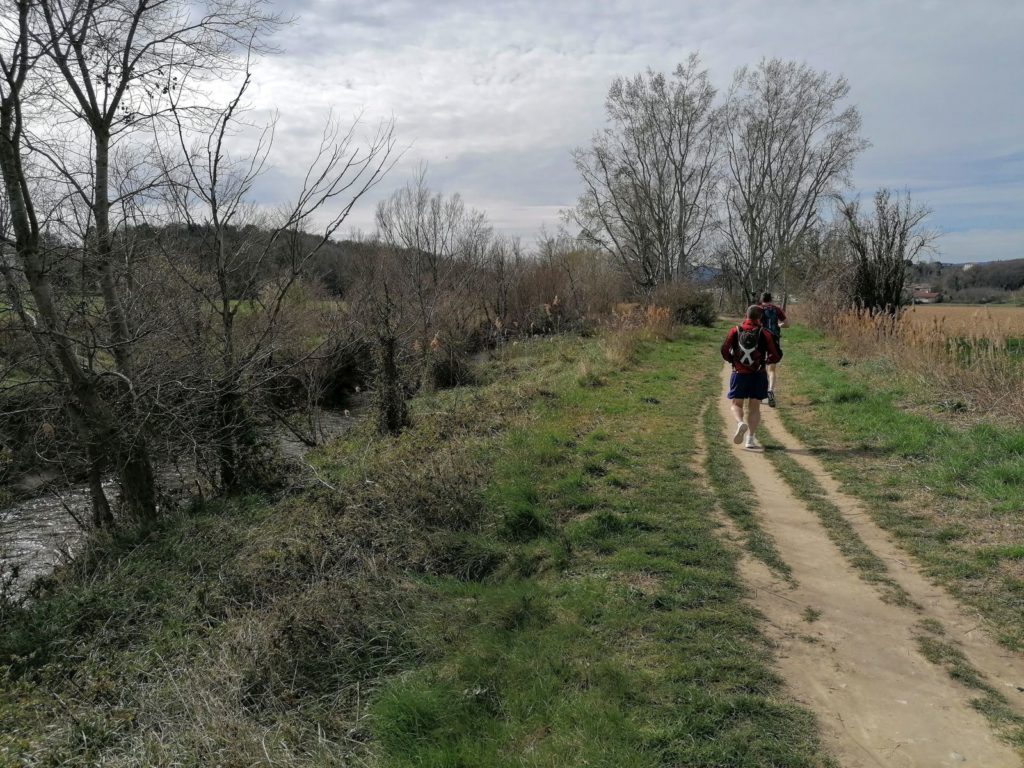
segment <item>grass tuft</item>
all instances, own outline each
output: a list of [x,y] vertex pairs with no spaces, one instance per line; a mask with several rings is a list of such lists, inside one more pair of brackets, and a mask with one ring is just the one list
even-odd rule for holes
[[792,569],[782,558],[770,534],[762,528],[755,513],[757,504],[755,491],[749,480],[740,468],[727,444],[723,443],[724,423],[713,404],[705,409],[702,419],[706,449],[705,470],[715,494],[718,505],[746,536],[746,546],[749,552],[785,580],[792,582]]
[[767,456],[799,499],[805,503],[819,518],[829,537],[864,580],[879,587],[885,599],[898,605],[915,606],[908,593],[890,576],[884,561],[867,546],[839,508],[828,497],[827,493],[810,471],[804,468],[783,449],[766,428],[762,428],[759,432]]

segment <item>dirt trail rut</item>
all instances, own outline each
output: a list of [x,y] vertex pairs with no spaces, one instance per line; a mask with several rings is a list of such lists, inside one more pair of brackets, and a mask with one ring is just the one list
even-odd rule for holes
[[[888,563],[892,576],[923,609],[885,603],[878,590],[862,579],[829,538],[815,514],[799,501],[762,452],[735,447],[733,455],[758,492],[760,525],[774,538],[781,557],[791,566],[796,586],[787,585],[752,557],[743,558],[742,575],[754,589],[756,604],[768,621],[767,634],[777,643],[778,668],[794,695],[818,714],[828,746],[844,768],[887,766],[1018,768],[1024,765],[1020,755],[994,735],[984,717],[969,705],[977,693],[952,680],[944,669],[922,657],[915,639],[922,618],[938,619],[950,637],[961,643],[970,661],[1020,710],[1024,677],[1024,659],[994,644],[977,626],[979,621],[963,611],[945,592],[929,583],[912,563],[838,486],[813,457],[793,454],[814,475],[871,548]],[[800,448],[770,409],[764,408],[765,426],[790,449]],[[730,438],[734,422],[726,398],[717,398]]]

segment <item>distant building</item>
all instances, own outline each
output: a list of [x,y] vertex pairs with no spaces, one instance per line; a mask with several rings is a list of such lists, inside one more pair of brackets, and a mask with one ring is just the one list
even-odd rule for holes
[[962,270],[962,271],[966,272],[972,270],[970,269],[974,269],[976,265],[973,263],[968,263],[963,265]]
[[942,302],[942,293],[926,289],[922,289],[915,287],[912,292],[912,302],[915,304],[930,304]]

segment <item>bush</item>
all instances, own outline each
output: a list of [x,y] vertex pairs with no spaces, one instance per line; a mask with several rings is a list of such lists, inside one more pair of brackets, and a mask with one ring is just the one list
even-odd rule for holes
[[694,326],[712,327],[718,318],[712,295],[699,289],[694,284],[675,282],[661,285],[651,294],[651,302],[656,306],[669,308],[673,321],[679,324]]
[[433,388],[440,389],[469,385],[476,382],[466,344],[453,340],[442,341],[439,336],[435,336],[431,346],[429,374]]

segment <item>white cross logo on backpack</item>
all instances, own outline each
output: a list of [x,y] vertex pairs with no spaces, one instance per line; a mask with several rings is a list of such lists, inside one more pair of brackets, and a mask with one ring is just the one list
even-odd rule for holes
[[743,335],[738,327],[736,339],[738,349],[741,354],[740,363],[746,366],[755,367],[754,354],[758,349],[760,338],[760,332],[754,335],[754,343],[752,347],[745,347],[742,340]]

